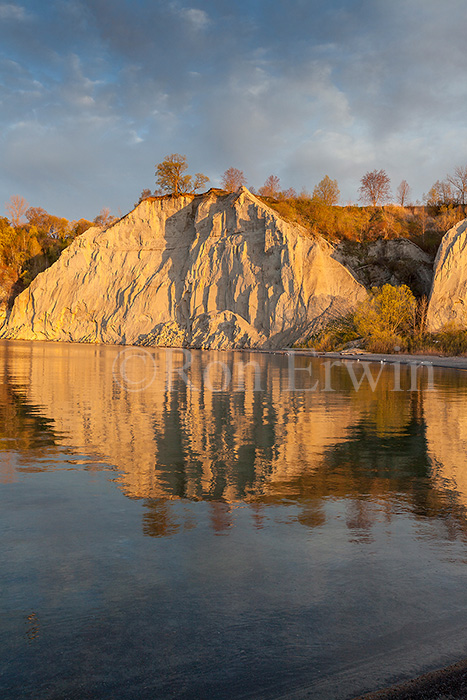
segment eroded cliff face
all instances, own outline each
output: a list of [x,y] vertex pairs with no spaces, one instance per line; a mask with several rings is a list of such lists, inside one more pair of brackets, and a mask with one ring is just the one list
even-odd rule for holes
[[427,316],[427,327],[430,332],[435,332],[439,330],[446,324],[451,323],[461,328],[467,328],[467,218],[448,231],[444,236],[437,254],[434,266],[434,276]]
[[85,232],[65,251],[54,265],[36,278],[28,289],[18,297],[0,336],[6,338],[208,348],[263,347],[282,347],[304,339],[315,329],[335,316],[346,313],[365,297],[366,292],[345,267],[333,258],[334,249],[322,239],[309,237],[299,226],[287,223],[243,187],[238,194],[222,195],[214,191],[202,196],[188,196],[145,200],[129,214],[107,229],[92,228]]
[[352,271],[359,282],[369,289],[375,286],[381,287],[386,284],[390,284],[394,286],[408,285],[414,294],[418,297],[429,294],[432,286],[433,270],[433,259],[418,246],[406,238],[397,239],[380,239],[368,242],[352,241],[342,241],[337,245],[334,257]]

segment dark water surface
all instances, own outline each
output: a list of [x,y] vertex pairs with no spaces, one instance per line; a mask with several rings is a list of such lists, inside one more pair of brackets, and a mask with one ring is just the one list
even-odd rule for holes
[[[356,392],[347,366],[326,367],[322,360],[312,359],[312,378],[303,370],[311,360],[281,355],[173,351],[123,348],[42,343],[2,342],[0,346],[0,697],[5,699],[288,698],[344,699],[467,657],[467,375],[459,371],[434,370],[433,387],[426,367],[411,375],[411,369],[371,366],[375,376],[381,371],[375,392],[365,379]],[[316,391],[302,391],[318,382]]]

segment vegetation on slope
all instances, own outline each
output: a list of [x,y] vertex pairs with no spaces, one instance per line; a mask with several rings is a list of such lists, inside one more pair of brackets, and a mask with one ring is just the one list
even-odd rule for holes
[[376,207],[371,206],[361,207],[352,205],[344,207],[338,206],[328,206],[311,198],[299,197],[287,199],[264,199],[282,217],[300,224],[314,234],[319,234],[335,244],[344,241],[364,243],[381,239],[395,239],[404,237],[416,244],[430,255],[435,255],[444,234],[459,221],[465,218],[466,214],[465,208],[461,206],[417,206],[403,207],[395,205]]
[[407,285],[393,286],[388,284],[381,287],[373,287],[366,300],[359,305],[355,311],[342,318],[335,319],[301,346],[323,352],[338,351],[345,349],[358,348],[377,353],[388,353],[401,352],[456,355],[467,354],[467,330],[458,328],[453,325],[446,326],[438,333],[427,333],[426,325],[427,298],[423,297],[417,300]]
[[[0,217],[0,309],[11,305],[16,295],[25,289],[38,274],[46,269],[57,260],[63,250],[79,235],[94,224],[84,219],[72,221],[52,215],[39,207],[30,207],[22,197],[13,196],[7,206],[10,218]],[[96,225],[109,223],[112,219],[106,209],[93,221]]]

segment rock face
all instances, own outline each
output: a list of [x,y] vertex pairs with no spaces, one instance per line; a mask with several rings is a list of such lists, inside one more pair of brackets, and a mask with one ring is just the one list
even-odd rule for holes
[[367,288],[389,284],[396,286],[404,284],[408,286],[416,296],[428,295],[431,289],[433,274],[433,259],[418,246],[406,238],[388,240],[382,239],[366,243],[350,241],[342,241],[336,248],[335,258],[353,271],[357,280]]
[[434,263],[434,276],[427,316],[427,327],[429,331],[436,332],[446,324],[452,323],[461,328],[467,328],[467,218],[448,231],[443,238]]
[[366,291],[343,266],[333,258],[334,249],[322,239],[312,238],[298,226],[287,223],[243,187],[238,193],[227,195],[212,190],[205,195],[146,199],[124,218],[106,229],[91,228],[75,240],[54,265],[38,276],[16,300],[9,318],[0,335],[5,338],[212,348],[255,347],[281,347],[301,340],[326,321],[350,310],[365,297]]

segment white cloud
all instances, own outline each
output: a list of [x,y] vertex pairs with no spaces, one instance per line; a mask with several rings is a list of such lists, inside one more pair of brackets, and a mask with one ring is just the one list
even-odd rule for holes
[[0,20],[12,20],[21,21],[26,20],[29,16],[24,7],[10,3],[0,3]]
[[132,144],[138,144],[144,142],[144,139],[138,134],[136,130],[130,130],[130,134],[129,143]]
[[201,31],[205,29],[210,22],[209,18],[206,12],[202,10],[195,8],[182,8],[180,11],[180,15],[188,22],[195,31]]

